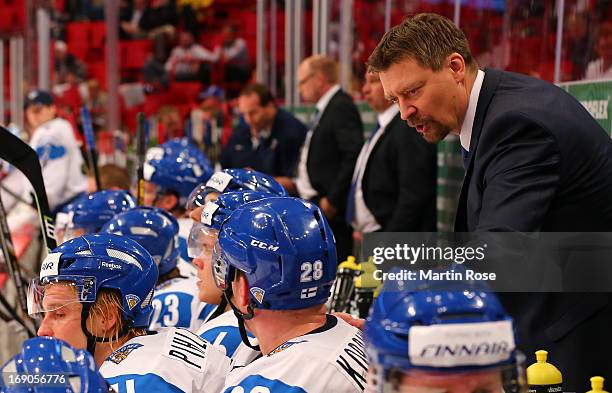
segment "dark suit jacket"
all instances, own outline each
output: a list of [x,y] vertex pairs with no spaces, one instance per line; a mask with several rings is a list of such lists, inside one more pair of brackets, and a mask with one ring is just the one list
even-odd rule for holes
[[333,206],[339,210],[339,214],[342,215],[346,206],[346,201],[350,186],[355,163],[363,142],[363,127],[360,115],[351,97],[341,90],[334,95],[321,115],[318,123],[313,130],[307,160],[307,169],[311,184],[318,193],[318,198],[327,197]]
[[250,126],[241,123],[234,129],[231,137],[221,156],[221,163],[224,168],[235,168],[250,167],[258,171],[274,176],[294,176],[299,158],[300,149],[303,144],[307,130],[306,126],[291,114],[279,108],[274,119],[270,135],[257,149],[253,149]]
[[[477,107],[470,147],[469,163],[460,197],[455,226],[455,231],[585,232],[612,231],[612,141],[578,101],[556,86],[530,77],[487,68]],[[609,355],[612,351],[612,339],[609,322],[612,318],[612,302],[608,293],[567,293],[563,294],[533,293],[529,294],[501,294],[502,303],[517,321],[520,345],[530,360],[534,359],[533,351],[543,348],[549,350],[549,358],[563,373],[565,391],[588,391],[588,377],[595,375],[612,378]]]
[[382,227],[381,231],[392,232],[432,232],[436,230],[436,212],[437,150],[436,146],[425,141],[418,132],[402,121],[399,112],[387,126],[369,155],[362,180],[362,188],[366,205]]

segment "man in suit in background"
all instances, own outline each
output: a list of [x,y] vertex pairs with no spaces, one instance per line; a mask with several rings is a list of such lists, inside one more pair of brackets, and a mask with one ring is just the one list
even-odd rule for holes
[[277,179],[291,194],[298,195],[302,198],[317,203],[327,218],[336,238],[339,261],[345,260],[352,250],[352,232],[344,219],[347,196],[350,188],[352,175],[357,156],[363,143],[363,127],[360,115],[351,97],[343,91],[338,83],[338,64],[328,57],[317,55],[305,59],[298,68],[298,80],[300,93],[304,102],[316,104],[316,111],[313,123],[304,143],[298,166],[297,179],[281,178]]
[[238,99],[238,108],[246,124],[240,124],[234,129],[231,137],[221,156],[221,163],[224,168],[238,168],[249,167],[257,171],[274,176],[292,176],[295,172],[299,157],[300,150],[308,129],[298,119],[288,112],[278,107],[270,90],[262,84],[255,83],[247,86],[241,92]]
[[365,81],[362,92],[369,105],[377,114],[377,123],[369,139],[362,148],[354,170],[347,206],[346,220],[354,228],[353,237],[355,241],[360,241],[363,233],[378,231],[391,232],[432,232],[436,230],[436,183],[437,177],[436,146],[425,141],[416,131],[401,120],[398,107],[385,98],[383,89],[378,73],[367,72],[365,76]]
[[[611,232],[612,226],[612,141],[578,101],[562,90],[546,82],[525,76],[488,68],[480,70],[471,54],[466,37],[449,19],[433,14],[421,14],[409,18],[386,33],[368,60],[371,68],[379,73],[387,97],[398,103],[402,117],[430,142],[438,142],[451,132],[460,135],[467,170],[460,197],[455,225],[455,231],[582,232]],[[612,350],[612,339],[609,334],[609,321],[612,317],[612,303],[609,293],[502,294],[504,305],[516,320],[521,340],[518,345],[529,355],[537,349],[546,348],[554,352],[555,364],[563,371],[565,391],[582,391],[588,387],[588,377],[596,375],[612,378],[608,357]]]

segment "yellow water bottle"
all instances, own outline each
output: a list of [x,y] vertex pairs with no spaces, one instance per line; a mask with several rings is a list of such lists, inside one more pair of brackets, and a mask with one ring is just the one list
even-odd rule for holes
[[562,379],[562,374],[555,366],[547,362],[547,356],[548,352],[544,350],[539,350],[535,352],[537,361],[526,369],[527,376],[527,380],[529,387],[529,393],[559,393],[563,392]]
[[599,376],[595,376],[590,378],[591,386],[591,390],[586,393],[608,393],[607,391],[603,390],[604,382],[604,378]]

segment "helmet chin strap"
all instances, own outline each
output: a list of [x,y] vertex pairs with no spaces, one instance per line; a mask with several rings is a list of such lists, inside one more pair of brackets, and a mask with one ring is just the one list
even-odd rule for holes
[[[86,323],[92,304],[90,303],[82,303],[81,322],[81,328],[87,339],[87,349],[89,353],[93,356],[95,355],[96,342],[110,342],[112,338],[104,337],[98,337],[90,333],[87,328]],[[131,326],[131,323],[127,322],[117,336],[120,338],[126,335]]]
[[226,290],[223,294],[226,302],[230,305],[234,313],[238,320],[238,325],[241,338],[244,344],[250,348],[257,351],[261,351],[259,345],[254,345],[250,343],[245,327],[244,320],[249,320],[253,318],[254,314],[254,309],[250,300],[247,306],[248,313],[246,314],[239,310],[236,305],[233,304],[231,300],[232,292]]

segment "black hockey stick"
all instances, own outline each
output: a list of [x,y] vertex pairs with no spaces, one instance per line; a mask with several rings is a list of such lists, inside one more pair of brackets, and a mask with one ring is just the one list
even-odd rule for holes
[[0,292],[0,303],[8,312],[10,316],[6,316],[3,312],[1,317],[6,323],[10,323],[12,319],[25,330],[30,338],[36,336],[36,332],[32,330],[32,328],[26,324],[24,320],[20,317],[16,311],[10,304],[6,299]]
[[137,204],[140,206],[144,204],[144,167],[146,148],[146,141],[145,118],[144,114],[140,111],[137,115],[137,138],[136,143],[138,159],[137,174]]
[[8,162],[18,169],[24,174],[31,184],[34,190],[33,195],[39,215],[40,222],[44,245],[48,252],[57,246],[54,234],[53,218],[51,216],[40,164],[38,156],[32,148],[4,127],[0,125],[0,158]]
[[27,314],[27,300],[26,289],[19,268],[18,262],[16,257],[12,240],[7,221],[6,213],[1,197],[0,200],[0,241],[5,262],[7,266],[9,274],[15,285],[17,293],[17,302],[19,307]]
[[101,190],[101,183],[99,171],[98,166],[98,153],[96,147],[94,133],[92,125],[91,118],[89,111],[85,105],[81,109],[81,120],[86,143],[87,147],[88,159],[90,168],[92,168],[96,184],[96,188],[98,191]]

